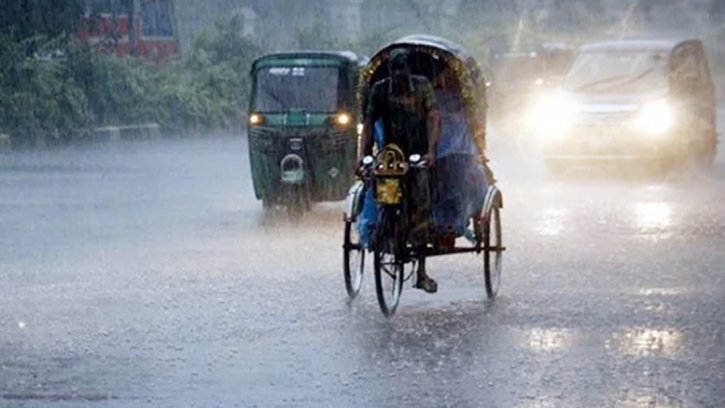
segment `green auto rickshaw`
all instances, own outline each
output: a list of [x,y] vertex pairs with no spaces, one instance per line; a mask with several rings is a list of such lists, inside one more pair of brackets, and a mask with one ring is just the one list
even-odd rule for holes
[[352,52],[336,52],[289,52],[267,55],[255,60],[251,69],[252,88],[248,116],[249,155],[255,195],[262,202],[265,210],[280,206],[298,214],[310,209],[313,202],[343,201],[354,178],[358,130],[356,88],[359,71],[365,63]]

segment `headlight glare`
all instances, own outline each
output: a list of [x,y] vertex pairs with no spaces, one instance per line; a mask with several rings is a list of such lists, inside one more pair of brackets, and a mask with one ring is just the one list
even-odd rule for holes
[[341,112],[336,115],[334,119],[335,124],[342,127],[346,127],[351,124],[352,120],[352,118],[350,114],[343,112]]
[[574,105],[569,99],[561,95],[555,95],[547,98],[544,98],[534,105],[526,120],[529,127],[537,132],[545,134],[549,136],[557,136],[562,134],[573,124],[574,118]]
[[641,110],[636,120],[636,125],[639,130],[649,134],[660,135],[670,130],[674,124],[674,112],[670,105],[664,100],[647,103]]
[[249,124],[254,126],[262,124],[262,123],[264,119],[262,115],[258,113],[253,113],[248,117]]

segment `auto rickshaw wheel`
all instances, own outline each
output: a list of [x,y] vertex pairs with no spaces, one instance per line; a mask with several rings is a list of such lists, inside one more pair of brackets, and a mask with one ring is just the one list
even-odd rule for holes
[[357,224],[353,221],[346,221],[344,229],[343,258],[344,277],[347,292],[350,298],[355,298],[361,290],[364,276],[365,256],[365,251],[362,247],[361,239],[357,231]]
[[486,292],[489,299],[493,299],[497,294],[500,286],[502,267],[502,257],[503,251],[502,234],[500,212],[500,207],[495,206],[485,218],[483,224],[483,261]]
[[274,210],[275,204],[275,200],[269,197],[266,197],[262,198],[263,209],[267,212]]
[[306,191],[303,186],[289,186],[286,190],[283,196],[283,200],[281,204],[285,207],[290,217],[296,220],[300,219],[305,213],[311,209],[311,204]]

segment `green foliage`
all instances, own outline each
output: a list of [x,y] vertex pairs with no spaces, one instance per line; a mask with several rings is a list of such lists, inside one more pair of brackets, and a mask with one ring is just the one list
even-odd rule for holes
[[[49,55],[58,47],[58,42],[36,37],[21,41],[13,41],[6,35],[0,38],[0,131],[10,132],[14,137],[17,144],[35,144],[37,140],[56,142],[69,140],[78,129],[85,127],[93,122],[93,115],[89,108],[87,96],[74,80],[66,60],[61,58],[39,57],[37,55]],[[31,57],[25,57],[29,48],[37,49],[38,53]]]
[[156,122],[168,133],[205,132],[239,125],[246,109],[250,83],[248,72],[252,60],[263,52],[258,46],[242,35],[241,17],[233,16],[217,22],[197,37],[188,58],[161,66],[149,66],[142,60],[101,54],[88,45],[37,36],[18,41],[8,35],[0,36],[0,133],[10,133],[14,146],[34,145],[66,142],[95,126],[116,125]]
[[[204,30],[194,41],[190,55],[184,67],[186,87],[173,94],[180,107],[188,103],[189,110],[187,120],[192,120],[207,128],[236,126],[241,119],[246,108],[248,96],[250,92],[250,79],[248,74],[252,61],[263,53],[261,47],[243,35],[243,15],[233,15],[232,16],[216,21],[211,28]],[[194,90],[196,97],[187,94],[189,90]]]

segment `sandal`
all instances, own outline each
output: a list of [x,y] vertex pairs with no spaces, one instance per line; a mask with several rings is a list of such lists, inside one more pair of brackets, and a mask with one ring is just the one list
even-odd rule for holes
[[414,288],[421,289],[428,293],[437,293],[437,282],[433,279],[427,276],[422,277],[418,279],[418,280],[414,286]]

